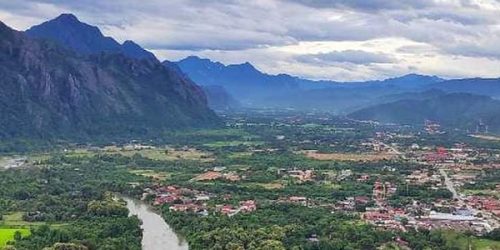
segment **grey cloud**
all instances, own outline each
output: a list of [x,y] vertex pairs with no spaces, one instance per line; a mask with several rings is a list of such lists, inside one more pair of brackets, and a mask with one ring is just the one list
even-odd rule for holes
[[428,0],[291,0],[294,2],[315,8],[345,8],[357,10],[369,11],[391,10],[396,9],[410,9],[427,7],[435,5],[434,1]]
[[[388,37],[401,37],[445,48],[449,40],[455,41],[468,40],[490,33],[486,27],[499,25],[500,21],[497,17],[500,12],[483,10],[470,1],[464,0],[457,4],[420,0],[309,0],[275,1],[195,0],[148,0],[139,3],[135,0],[108,1],[94,0],[66,1],[60,0],[21,0],[14,2],[0,3],[0,8],[15,12],[22,16],[30,16],[34,6],[41,3],[54,5],[66,10],[72,11],[84,21],[99,26],[109,35],[116,36],[119,40],[132,39],[151,49],[234,50],[293,44],[302,41],[360,41]],[[44,18],[53,18],[46,13]],[[341,10],[348,7],[349,11]]]
[[500,60],[500,47],[497,45],[500,44],[500,36],[496,36],[498,37],[491,38],[487,40],[471,42],[464,42],[451,44],[443,48],[446,52],[455,55],[459,55],[463,56],[472,57],[487,58],[493,60]]
[[[496,8],[483,5],[485,1],[465,0],[441,0],[437,1],[425,0],[278,0],[256,1],[221,0],[149,0],[145,1],[129,0],[112,1],[94,0],[69,1],[65,0],[0,0],[0,19],[8,17],[10,21],[23,28],[57,16],[58,12],[72,12],[83,21],[101,28],[106,35],[112,36],[121,41],[131,39],[149,49],[168,51],[189,51],[196,53],[209,50],[218,55],[225,53],[243,55],[233,60],[248,61],[259,50],[304,42],[329,41],[367,41],[380,38],[396,38],[421,43],[424,47],[404,47],[389,54],[362,54],[370,52],[355,50],[304,56],[297,58],[291,53],[286,59],[288,64],[300,61],[319,65],[348,64],[350,72],[355,72],[359,75],[377,70],[376,66],[390,67],[396,58],[402,58],[422,53],[444,57],[460,56],[500,60],[498,48],[500,32],[500,7]],[[362,65],[374,69],[359,71],[358,65]],[[276,60],[271,54],[269,60]],[[2,16],[2,12],[10,14]],[[257,60],[265,60],[259,56]]]
[[392,63],[396,62],[396,59],[389,55],[380,53],[372,53],[360,50],[347,50],[343,51],[335,51],[327,53],[323,53],[302,55],[297,56],[296,59],[301,62],[306,63],[315,64],[326,65],[334,63],[348,63],[366,65],[380,63]]

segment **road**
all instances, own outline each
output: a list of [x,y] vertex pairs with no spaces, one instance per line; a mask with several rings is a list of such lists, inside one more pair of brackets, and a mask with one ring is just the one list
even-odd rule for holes
[[441,168],[439,170],[440,174],[444,177],[444,181],[447,188],[453,195],[453,199],[459,199],[460,197],[458,194],[458,193],[454,187],[454,186],[451,180],[448,176],[445,170]]
[[385,148],[389,148],[394,154],[398,155],[404,159],[406,159],[405,155],[400,151],[393,146],[385,143],[384,142],[380,142]]

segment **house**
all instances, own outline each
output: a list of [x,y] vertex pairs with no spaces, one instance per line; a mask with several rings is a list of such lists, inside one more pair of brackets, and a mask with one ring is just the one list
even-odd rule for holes
[[206,201],[210,200],[210,197],[207,195],[197,195],[195,198],[196,201]]
[[356,180],[359,182],[364,182],[369,180],[370,176],[371,175],[362,175]]
[[358,204],[367,204],[370,200],[370,198],[366,196],[356,196],[354,199],[355,203]]
[[287,172],[290,177],[295,178],[301,181],[311,181],[314,175],[314,171],[312,170],[291,170]]
[[201,206],[194,204],[175,204],[169,207],[169,209],[173,211],[180,212],[187,212],[189,211],[194,212],[198,212],[203,210]]
[[362,218],[366,220],[373,221],[383,221],[392,219],[392,217],[391,215],[387,213],[375,212],[365,212],[364,214],[363,212]]
[[246,200],[248,201],[244,201],[240,202],[240,210],[243,212],[251,212],[256,210],[257,209],[256,204],[254,200]]
[[176,195],[170,194],[163,194],[156,197],[154,203],[153,201],[153,205],[161,205],[167,203],[171,203],[180,198]]
[[223,205],[221,209],[220,210],[221,213],[225,215],[231,215],[237,212],[236,208],[235,210],[231,205]]

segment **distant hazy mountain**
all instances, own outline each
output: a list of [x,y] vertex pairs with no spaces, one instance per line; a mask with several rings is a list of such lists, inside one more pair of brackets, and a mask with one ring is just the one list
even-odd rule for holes
[[371,103],[381,96],[397,93],[419,88],[443,81],[439,77],[413,74],[381,81],[352,82],[316,81],[305,79],[284,74],[274,75],[266,74],[258,70],[249,63],[228,65],[194,56],[190,56],[178,62],[179,68],[200,85],[218,85],[222,86],[245,106],[260,107],[291,108],[305,110],[315,109],[342,113]]
[[[442,82],[445,80],[436,76],[431,76],[415,74],[409,74],[399,77],[391,78],[380,81],[377,82],[384,85],[390,85],[402,88],[413,89],[420,88],[428,85],[437,83]],[[378,83],[376,82],[367,82],[370,83]]]
[[[500,132],[500,101],[495,100],[487,96],[477,95],[466,93],[458,93],[433,95],[438,92],[434,92],[408,98],[388,103],[375,105],[370,107],[361,109],[350,114],[349,117],[360,120],[371,120],[386,123],[411,124],[423,124],[425,120],[430,120],[438,122],[449,127],[473,130],[480,120],[491,128],[491,131]],[[423,98],[426,94],[430,94],[428,98]]]
[[190,56],[176,63],[187,75],[200,85],[217,85],[222,86],[232,95],[236,98],[251,103],[261,99],[270,97],[277,93],[287,93],[299,89],[299,78],[292,77],[287,75],[270,75],[262,73],[249,63],[245,63],[236,65],[224,65],[217,62],[213,62],[208,59],[202,59],[194,56]]
[[[11,137],[43,137],[69,135],[76,136],[99,135],[133,135],[173,128],[198,127],[219,124],[219,120],[207,105],[205,96],[200,88],[181,74],[173,70],[169,70],[156,60],[139,60],[120,54],[103,53],[96,55],[83,55],[64,48],[56,43],[47,40],[33,39],[21,32],[15,31],[0,22],[0,98],[0,138]],[[62,19],[71,18],[63,15]]]
[[59,43],[80,53],[87,54],[97,54],[102,52],[113,53],[122,53],[130,57],[140,59],[155,59],[155,56],[150,52],[143,49],[143,48],[131,41],[126,41],[122,44],[120,44],[111,37],[105,37],[98,28],[79,21],[73,14],[63,14],[54,19],[32,27],[25,32],[31,37],[49,39],[59,42]]
[[421,100],[433,98],[438,98],[436,97],[442,96],[446,94],[447,93],[443,91],[438,89],[428,89],[430,90],[425,90],[421,92],[417,91],[410,91],[406,92],[387,95],[382,96],[378,98],[373,102],[376,104],[380,104],[394,102],[400,100],[410,99],[413,100]]
[[491,97],[500,98],[500,78],[484,79],[486,78],[471,78],[469,79],[462,79],[450,80],[434,84],[426,87],[430,88],[438,89],[451,93],[456,93],[460,92],[491,96]]

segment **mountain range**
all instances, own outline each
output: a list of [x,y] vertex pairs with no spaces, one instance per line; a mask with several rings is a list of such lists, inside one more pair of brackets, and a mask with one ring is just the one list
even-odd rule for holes
[[427,120],[431,120],[451,128],[458,128],[474,132],[477,124],[482,123],[488,126],[490,132],[500,133],[500,102],[494,99],[500,97],[500,78],[492,79],[478,78],[448,80],[433,76],[413,74],[382,80],[359,82],[313,81],[284,74],[270,75],[261,72],[249,63],[226,65],[197,57],[191,56],[180,61],[176,62],[180,69],[200,85],[222,85],[225,89],[245,106],[260,108],[288,108],[306,111],[314,110],[331,112],[359,120],[371,120],[386,123],[392,123],[422,125]]
[[[0,137],[57,134],[70,134],[75,131],[85,131],[81,134],[97,134],[101,131],[110,131],[114,133],[141,133],[170,128],[211,126],[220,123],[212,109],[225,111],[248,107],[325,111],[362,120],[376,120],[384,122],[411,123],[421,124],[425,118],[449,124],[457,123],[466,127],[481,119],[496,126],[496,98],[500,97],[500,79],[486,79],[478,78],[446,80],[435,76],[412,74],[389,79],[359,82],[317,81],[284,74],[273,75],[262,72],[249,63],[227,65],[194,56],[190,56],[177,62],[167,61],[160,62],[153,54],[132,41],[126,41],[121,44],[112,38],[104,36],[98,28],[82,22],[72,14],[63,14],[56,18],[32,27],[24,32],[14,31],[2,23],[0,74],[3,78],[0,83],[5,90],[0,95],[1,128]],[[454,105],[440,103],[441,98]],[[468,125],[461,118],[471,121]],[[467,106],[477,108],[464,110]]]
[[[307,111],[314,110],[330,112],[341,115],[348,115],[358,110],[372,110],[384,107],[379,105],[389,103],[393,106],[404,106],[405,100],[413,100],[418,97],[425,99],[441,97],[448,93],[465,93],[481,95],[486,99],[500,97],[500,78],[492,79],[477,78],[448,80],[433,76],[410,74],[399,77],[381,80],[357,82],[319,81],[308,80],[284,74],[272,75],[261,72],[252,65],[248,63],[228,65],[194,56],[190,56],[176,63],[182,71],[200,85],[221,85],[244,106],[258,108],[283,108]],[[463,114],[450,109],[447,113],[459,116]],[[461,101],[465,103],[472,101],[469,97]],[[366,115],[365,119],[379,117]],[[354,113],[359,116],[368,112]],[[412,109],[405,109],[411,115]],[[420,125],[423,120],[417,119]],[[404,102],[396,102],[400,100]]]
[[[0,138],[16,137],[87,136],[104,135],[108,136],[133,135],[143,135],[167,129],[212,126],[220,124],[220,120],[207,105],[206,98],[202,89],[191,81],[188,77],[164,66],[154,58],[147,57],[140,59],[123,52],[107,51],[98,48],[112,48],[114,39],[104,38],[108,42],[102,43],[93,38],[87,37],[90,46],[85,46],[72,38],[63,46],[58,42],[14,30],[0,22],[0,83],[2,90],[0,94]],[[71,16],[64,15],[57,19],[74,21]],[[42,25],[29,31],[46,29]],[[95,29],[89,29],[90,33],[100,35]],[[49,22],[45,24],[55,25],[59,22]],[[93,47],[94,43],[104,47]],[[87,34],[74,31],[82,36]],[[125,43],[121,48],[128,48]],[[89,50],[79,51],[84,48]]]

